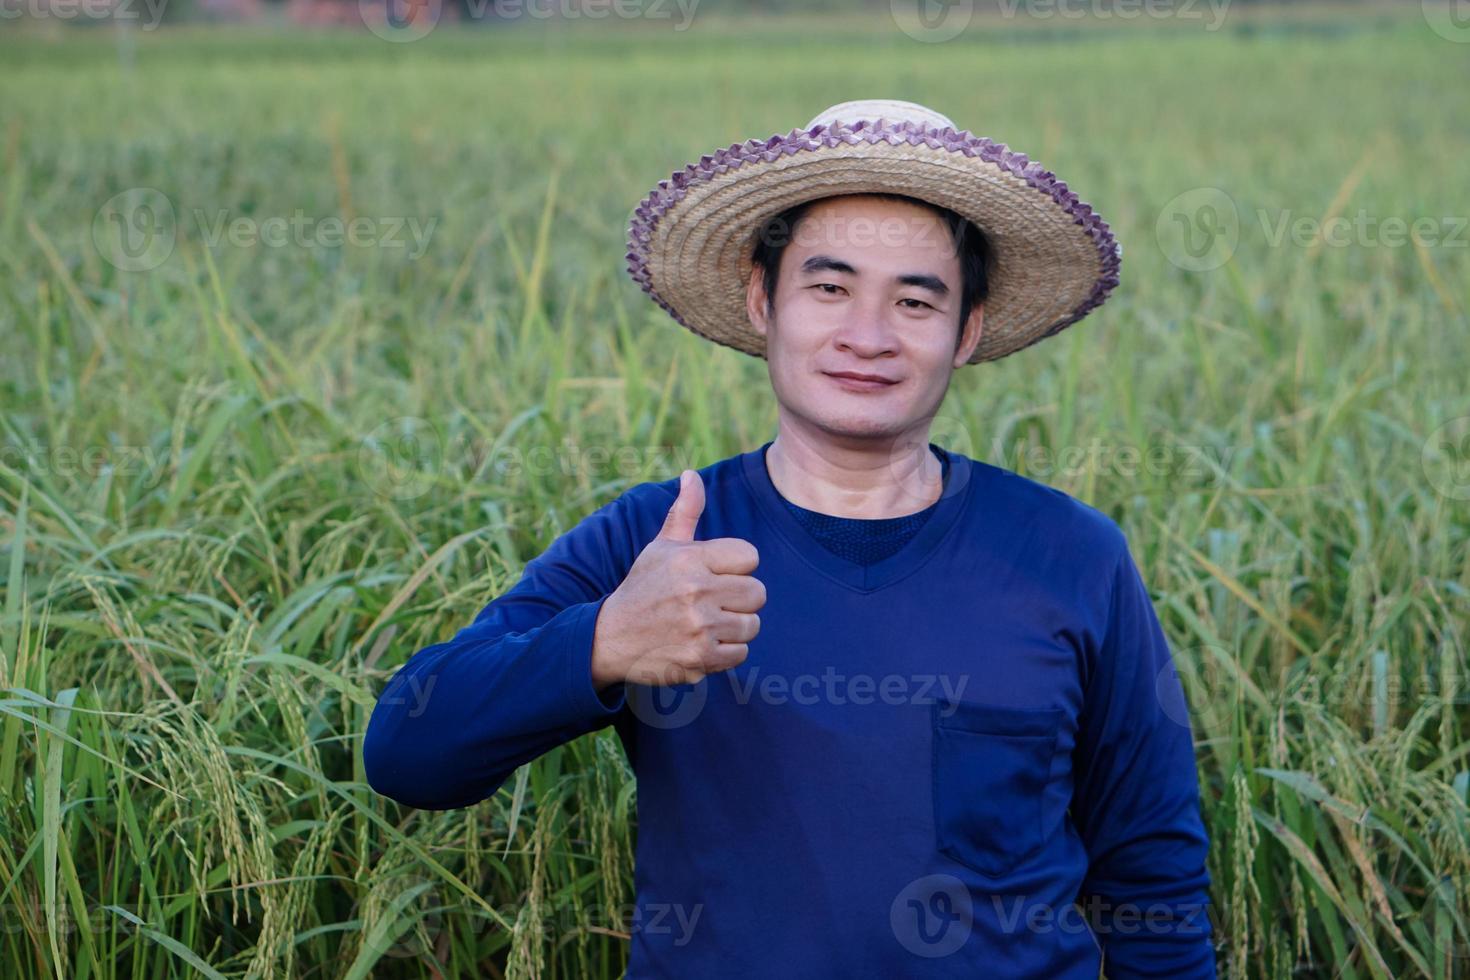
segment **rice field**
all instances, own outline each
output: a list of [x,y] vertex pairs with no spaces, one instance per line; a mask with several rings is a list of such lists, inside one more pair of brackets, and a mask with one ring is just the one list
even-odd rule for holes
[[1122,284],[1102,310],[1042,346],[955,374],[933,441],[1054,485],[1107,512],[1125,529],[1171,641],[1190,705],[1207,826],[1221,977],[1470,977],[1470,342],[1468,48],[1411,5],[1261,15],[1233,8],[1216,30],[1178,18],[1117,24],[988,17],[952,41],[921,44],[878,15],[760,21],[697,15],[685,32],[652,22],[601,29],[437,30],[410,45],[344,32],[10,30],[0,40],[0,673],[0,975],[7,977],[620,977],[632,913],[636,786],[611,729],[550,752],[477,807],[449,812],[410,811],[373,794],[363,779],[359,742],[378,690],[410,654],[464,625],[560,533],[626,488],[758,446],[776,431],[764,363],[689,336],[643,297],[622,271],[627,215],[657,179],[712,148],[797,127],[829,103],[877,94],[919,101],[1044,162],[1103,213],[1124,245]]

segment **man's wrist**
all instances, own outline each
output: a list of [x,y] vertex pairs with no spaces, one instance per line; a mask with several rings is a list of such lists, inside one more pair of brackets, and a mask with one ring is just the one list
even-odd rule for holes
[[611,597],[601,605],[594,627],[594,634],[590,666],[591,679],[594,689],[600,693],[612,686],[622,682],[625,678],[611,652],[612,646],[609,638],[612,631],[609,621],[610,616],[609,607],[613,600]]

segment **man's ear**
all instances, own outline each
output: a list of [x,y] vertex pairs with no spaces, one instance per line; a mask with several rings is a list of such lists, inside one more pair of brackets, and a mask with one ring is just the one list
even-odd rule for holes
[[756,332],[763,336],[767,334],[768,325],[767,310],[767,297],[764,285],[764,269],[756,263],[752,268],[747,285],[746,300],[746,312],[752,326]]
[[973,306],[961,333],[960,342],[954,355],[953,366],[957,368],[964,366],[972,355],[981,338],[983,331],[983,323],[984,303],[978,303]]

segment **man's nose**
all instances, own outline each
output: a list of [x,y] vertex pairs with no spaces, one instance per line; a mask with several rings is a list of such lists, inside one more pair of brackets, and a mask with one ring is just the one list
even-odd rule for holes
[[860,299],[849,305],[834,339],[837,346],[847,348],[862,356],[876,356],[892,349],[896,341],[895,334],[887,315],[885,301],[880,297]]

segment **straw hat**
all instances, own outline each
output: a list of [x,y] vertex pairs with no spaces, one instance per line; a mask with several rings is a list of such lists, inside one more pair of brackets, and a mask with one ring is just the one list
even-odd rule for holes
[[634,211],[629,227],[627,261],[631,277],[680,324],[709,340],[765,358],[765,338],[749,324],[744,301],[757,234],[768,220],[794,204],[834,195],[879,192],[903,194],[952,209],[986,231],[995,253],[981,339],[968,363],[996,360],[1061,331],[1101,304],[1119,281],[1121,250],[1104,220],[1052,173],[1003,144],[959,130],[947,117],[914,102],[864,99],[830,106],[801,129],[716,150],[659,183]]

